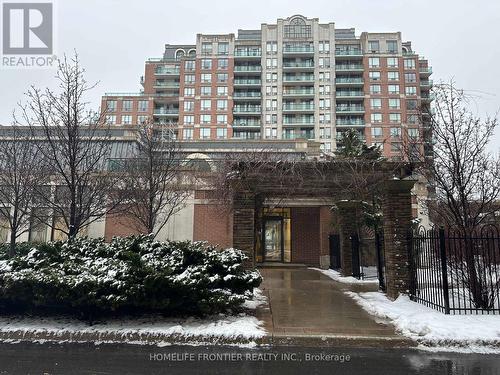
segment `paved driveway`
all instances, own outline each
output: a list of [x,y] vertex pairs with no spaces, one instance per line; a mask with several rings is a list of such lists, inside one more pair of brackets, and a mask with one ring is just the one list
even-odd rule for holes
[[379,341],[404,340],[396,334],[392,326],[371,316],[360,307],[349,297],[341,291],[351,286],[338,283],[317,271],[305,268],[264,268],[260,270],[264,279],[261,288],[268,297],[270,305],[270,313],[264,318],[268,331],[273,334],[273,338],[290,336],[299,337],[348,338],[355,341]]

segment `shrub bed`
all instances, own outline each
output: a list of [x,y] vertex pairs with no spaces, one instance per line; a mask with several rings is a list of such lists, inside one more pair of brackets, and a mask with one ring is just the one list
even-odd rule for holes
[[157,242],[147,235],[113,239],[111,243],[106,243],[101,239],[78,238],[70,242],[56,242],[32,245],[19,245],[16,256],[10,259],[6,258],[7,247],[0,248],[0,310],[10,313],[67,314],[87,319],[109,314],[117,315],[143,313],[159,313],[172,316],[185,315],[205,315],[230,311],[238,308],[244,300],[252,295],[253,288],[259,286],[262,279],[258,271],[244,269],[242,264],[246,257],[241,251],[233,249],[220,250],[201,242]]

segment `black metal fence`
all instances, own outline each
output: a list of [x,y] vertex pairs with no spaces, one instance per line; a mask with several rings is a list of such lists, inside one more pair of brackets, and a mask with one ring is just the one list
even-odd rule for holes
[[455,229],[432,228],[427,230],[423,228],[411,232],[409,238],[410,294],[411,299],[448,314],[500,314],[500,238],[499,229],[494,226],[486,226],[477,230],[471,231],[463,231]]

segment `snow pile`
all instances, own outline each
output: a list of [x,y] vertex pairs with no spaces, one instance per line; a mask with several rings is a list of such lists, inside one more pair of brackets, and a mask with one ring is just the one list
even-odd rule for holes
[[[354,284],[378,284],[378,280],[377,278],[373,278],[366,280],[361,280],[351,276],[343,276],[337,271],[330,269],[326,270],[315,268],[310,268],[318,271],[336,281],[341,283]],[[370,268],[369,272],[372,272],[371,267]],[[376,268],[375,271],[376,273]]]
[[406,296],[402,295],[394,301],[389,300],[385,295],[379,292],[367,292],[361,293],[347,292],[358,304],[371,314],[381,318],[389,319],[397,331],[427,347],[445,347],[450,350],[493,351],[500,351],[500,315],[447,315],[412,301]]

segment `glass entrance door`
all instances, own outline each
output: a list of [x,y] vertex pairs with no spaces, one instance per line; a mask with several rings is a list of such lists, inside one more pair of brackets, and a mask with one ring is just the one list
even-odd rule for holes
[[280,217],[266,217],[264,223],[265,221],[264,240],[264,261],[274,261],[283,262],[283,219]]

